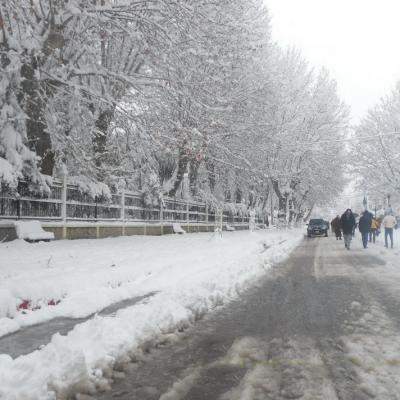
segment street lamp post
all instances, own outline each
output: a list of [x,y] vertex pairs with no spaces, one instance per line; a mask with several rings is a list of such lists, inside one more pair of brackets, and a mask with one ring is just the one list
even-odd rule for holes
[[367,210],[368,203],[366,195],[364,195],[363,202],[364,209]]

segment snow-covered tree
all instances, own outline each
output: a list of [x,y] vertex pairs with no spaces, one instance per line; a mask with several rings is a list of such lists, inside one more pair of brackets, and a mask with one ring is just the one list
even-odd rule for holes
[[361,178],[359,182],[360,188],[370,194],[374,199],[379,200],[379,204],[384,205],[382,198],[399,196],[400,190],[400,166],[398,161],[400,152],[400,83],[391,93],[380,100],[375,107],[371,109],[355,130],[354,139],[352,143],[353,164]]
[[19,59],[10,53],[8,58],[1,59],[0,72],[0,186],[7,186],[15,190],[18,184],[18,179],[29,177],[32,181],[37,182],[41,180],[37,165],[38,160],[36,154],[28,146],[28,142],[26,132],[24,115],[17,98],[19,89]]
[[[342,184],[343,149],[339,142],[346,127],[346,109],[338,98],[335,85],[326,72],[315,74],[297,50],[283,50],[271,42],[268,11],[261,0],[180,1],[176,0],[129,1],[123,0],[33,0],[22,4],[17,0],[0,0],[1,35],[0,48],[4,73],[0,96],[2,115],[1,157],[8,162],[7,176],[15,182],[18,177],[38,178],[37,162],[43,174],[53,175],[57,165],[65,165],[71,175],[116,186],[118,182],[125,181],[127,188],[141,191],[147,198],[174,197],[200,197],[214,203],[228,202],[241,204],[235,208],[241,212],[247,207],[265,210],[272,199],[285,217],[294,220],[304,214],[318,201],[324,201],[337,192]],[[336,168],[333,175],[323,167],[328,164]],[[19,140],[9,140],[11,130]]]

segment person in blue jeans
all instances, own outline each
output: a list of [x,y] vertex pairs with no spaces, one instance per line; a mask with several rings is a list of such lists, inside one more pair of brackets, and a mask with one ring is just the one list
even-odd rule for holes
[[385,247],[388,248],[388,238],[390,238],[391,244],[391,248],[393,248],[393,229],[397,226],[397,222],[396,218],[391,214],[393,213],[388,213],[384,218],[382,222],[382,226],[384,227],[385,231]]
[[366,249],[368,244],[369,234],[371,228],[371,224],[372,220],[369,212],[366,210],[360,218],[359,223],[359,230],[361,234],[362,238],[363,247]]

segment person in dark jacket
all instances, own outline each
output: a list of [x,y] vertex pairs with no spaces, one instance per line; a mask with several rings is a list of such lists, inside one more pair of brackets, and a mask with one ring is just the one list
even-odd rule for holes
[[331,224],[333,232],[334,231],[336,238],[336,240],[342,240],[341,224],[341,220],[338,214],[332,221]]
[[352,238],[353,230],[356,225],[356,223],[355,218],[351,209],[347,209],[343,215],[341,217],[341,226],[343,233],[344,240],[346,249],[350,250],[350,245]]
[[371,227],[371,223],[372,221],[371,214],[367,211],[366,210],[360,218],[359,223],[359,230],[361,234],[362,238],[363,247],[367,249],[368,239],[369,234]]

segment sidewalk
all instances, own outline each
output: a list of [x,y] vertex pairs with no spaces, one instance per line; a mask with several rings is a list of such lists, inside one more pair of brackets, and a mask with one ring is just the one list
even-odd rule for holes
[[[114,303],[157,292],[154,296],[116,312],[112,317],[98,315],[76,326],[65,336],[56,333],[49,343],[40,350],[14,359],[9,355],[0,355],[0,397],[7,399],[28,399],[51,398],[49,391],[66,394],[71,386],[80,385],[89,389],[105,383],[103,371],[110,370],[117,361],[138,350],[141,343],[155,341],[160,336],[191,324],[198,316],[238,296],[240,292],[258,279],[270,266],[286,257],[302,238],[300,231],[271,231],[254,232],[226,232],[221,238],[212,234],[154,237],[136,237],[95,240],[63,241],[33,245],[17,241],[0,245],[2,260],[8,260],[0,269],[1,316],[0,323],[1,335],[17,331],[23,327],[59,318],[84,318]],[[27,304],[27,309],[16,311],[21,304]]]

